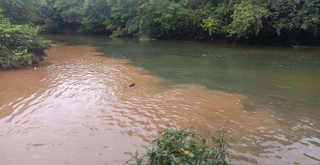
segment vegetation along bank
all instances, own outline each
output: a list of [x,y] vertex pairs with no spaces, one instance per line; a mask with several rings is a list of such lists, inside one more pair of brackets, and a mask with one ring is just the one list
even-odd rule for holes
[[125,36],[164,39],[207,40],[218,40],[234,42],[265,43],[293,45],[306,45],[319,46],[320,42],[319,37],[320,17],[320,0],[27,0],[0,0],[0,7],[4,10],[3,14],[10,19],[12,24],[20,24],[39,25],[46,33],[75,33],[105,35],[110,35],[118,37]]

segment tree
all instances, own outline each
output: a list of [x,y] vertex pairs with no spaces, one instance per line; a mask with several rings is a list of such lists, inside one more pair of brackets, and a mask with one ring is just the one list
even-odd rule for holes
[[247,42],[279,42],[287,44],[319,44],[320,8],[320,0],[27,0],[1,0],[0,5],[4,10],[4,15],[11,20],[12,24],[28,24],[41,26],[46,32],[53,33],[75,33],[92,34],[111,35],[116,37],[129,36],[149,37],[153,38],[207,40],[239,40]]
[[[135,26],[133,25],[137,23],[135,18],[137,13],[135,4],[133,0],[113,0],[108,3],[108,6],[110,10],[110,15],[108,15],[106,21],[103,23],[106,25],[106,29],[110,30],[113,34],[113,36],[121,36],[130,35],[128,28],[130,28],[127,26]],[[131,32],[133,32],[132,30],[131,28]]]
[[3,17],[5,16],[0,15],[0,67],[2,68],[22,66],[26,66],[41,61],[46,54],[44,51],[52,46],[50,41],[45,40],[38,36],[39,31],[39,27],[33,27],[29,25],[21,24],[23,25],[13,25],[8,21],[10,20]]
[[45,0],[1,0],[0,2],[0,6],[3,10],[3,14],[14,24],[20,24],[27,23],[25,24],[35,23],[39,22],[41,19],[41,9],[45,4]]
[[263,24],[262,19],[269,16],[269,11],[265,8],[255,4],[249,1],[243,1],[239,4],[237,4],[236,3],[234,12],[232,16],[230,16],[234,19],[232,21],[228,26],[228,32],[231,37],[235,37],[237,39],[247,38],[251,35],[253,34],[258,35],[260,31],[263,27]]

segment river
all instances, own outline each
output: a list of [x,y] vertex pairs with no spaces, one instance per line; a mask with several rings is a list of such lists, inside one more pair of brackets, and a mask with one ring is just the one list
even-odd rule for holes
[[[209,130],[212,134],[221,127],[227,127],[230,132],[228,136],[236,141],[237,145],[231,147],[237,161],[230,162],[237,165],[250,164],[309,164],[320,164],[320,52],[316,50],[297,50],[286,48],[263,46],[233,45],[222,43],[202,43],[187,41],[141,41],[137,40],[86,36],[57,36],[45,36],[55,41],[56,47],[49,50],[45,61],[38,66],[23,69],[0,71],[0,165],[24,164],[41,165],[61,164],[76,165],[99,164],[124,164],[136,151],[145,152],[153,138],[157,138],[157,130],[165,129],[169,125],[173,127],[187,127],[194,124],[198,131],[204,133]],[[127,84],[136,83],[133,88],[126,88]]]

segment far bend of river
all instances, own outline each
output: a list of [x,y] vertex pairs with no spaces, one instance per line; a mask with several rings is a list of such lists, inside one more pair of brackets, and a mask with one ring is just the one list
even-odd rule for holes
[[[102,37],[62,36],[46,36],[58,42],[57,46],[48,51],[49,56],[40,66],[24,69],[0,71],[0,165],[26,164],[39,165],[71,165],[106,164],[111,165],[124,164],[136,150],[144,153],[152,140],[157,137],[157,130],[165,129],[169,122],[172,127],[180,126],[185,128],[194,123],[197,130],[203,133],[209,130],[213,134],[217,129],[226,126],[230,132],[229,136],[236,140],[237,146],[232,146],[232,151],[238,161],[230,162],[237,165],[252,164],[285,165],[289,164],[320,165],[320,51],[312,50],[297,50],[286,48],[189,42],[179,41],[142,41],[130,39],[110,39]],[[127,84],[136,83],[133,88],[126,88]]]

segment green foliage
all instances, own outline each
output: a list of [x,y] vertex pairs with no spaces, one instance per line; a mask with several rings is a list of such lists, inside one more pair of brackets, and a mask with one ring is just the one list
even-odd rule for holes
[[263,18],[268,17],[269,13],[267,9],[251,3],[250,1],[243,1],[239,4],[235,4],[235,9],[232,16],[233,20],[228,26],[228,32],[230,36],[235,37],[239,39],[240,38],[248,37],[252,34],[254,34],[258,35],[260,31],[263,27],[262,20]]
[[74,7],[72,8],[71,8],[62,12],[61,15],[64,21],[71,23],[76,23],[81,22],[83,16],[82,15],[83,12],[81,10],[83,9],[78,7]]
[[212,16],[208,16],[210,17],[203,19],[203,22],[205,22],[201,25],[204,29],[205,27],[205,30],[209,32],[209,35],[213,35],[215,33],[219,31],[220,23],[221,22]]
[[[143,4],[140,9],[141,17],[141,27],[145,29],[142,30],[152,32],[152,28],[153,28],[158,25],[158,35],[156,36],[151,36],[154,37],[163,37],[165,34],[168,38],[170,35],[170,31],[172,30],[176,30],[177,26],[179,26],[178,22],[182,23],[179,20],[181,19],[178,14],[182,14],[182,12],[183,8],[178,4],[171,2],[168,0],[154,0],[147,3]],[[149,33],[149,35],[154,35],[150,33]]]
[[[168,0],[153,0],[148,2],[144,3],[140,6],[138,16],[140,20],[140,30],[141,36],[147,35],[148,37],[157,38],[186,38],[191,39],[195,37],[197,33],[203,33],[204,29],[200,28],[201,21],[205,15],[205,11],[204,10],[205,6],[201,5],[196,7],[187,2],[183,1],[185,3],[178,3]],[[187,6],[192,6],[193,9],[187,8]]]
[[82,24],[79,30],[81,33],[92,34],[102,34],[106,33],[107,30],[104,24],[102,23],[105,22],[107,19],[108,15],[110,15],[110,9],[111,8],[107,7],[107,1],[105,0],[85,0],[83,6],[83,19],[81,20],[81,24]]
[[223,21],[225,16],[228,15],[229,18],[228,11],[229,9],[224,7],[225,3],[221,3],[217,8],[213,8],[212,6],[206,6],[206,8],[204,8],[202,13],[205,15],[203,18],[201,26],[203,28],[207,31],[208,31],[210,36],[214,35],[215,34],[219,34],[224,33],[226,28]]
[[269,9],[272,13],[272,25],[276,30],[278,35],[281,35],[281,30],[285,30],[289,31],[294,30],[294,29],[303,31],[310,30],[314,30],[314,34],[316,37],[317,27],[319,26],[320,22],[320,0],[303,0],[299,1],[293,0],[284,0],[286,1],[279,0],[275,0],[270,3],[269,8]]
[[45,0],[1,0],[0,2],[0,6],[3,10],[3,14],[13,22],[11,23],[18,24],[22,24],[27,23],[25,24],[35,23],[39,22],[41,19],[41,13],[42,15],[41,9],[45,4]]
[[52,46],[50,41],[44,40],[38,36],[39,31],[39,27],[33,27],[29,25],[13,25],[6,19],[2,17],[0,24],[0,67],[5,68],[9,67],[11,68],[19,66],[26,66],[41,61],[45,55],[46,55],[44,51]]
[[0,7],[3,8],[5,16],[10,19],[12,24],[28,24],[41,26],[46,32],[57,33],[73,33],[96,34],[111,35],[116,37],[127,36],[134,36],[150,38],[184,39],[203,40],[235,40],[249,42],[261,42],[304,43],[308,40],[308,43],[320,44],[319,30],[320,22],[320,0],[26,0],[0,0]]
[[[160,164],[164,165],[168,164],[201,165],[227,165],[232,158],[232,156],[229,152],[230,147],[228,142],[225,141],[225,137],[228,132],[224,129],[218,131],[218,136],[212,136],[205,138],[195,131],[193,127],[189,127],[191,128],[174,130],[170,128],[163,131],[158,131],[158,133],[161,137],[160,139],[156,139],[152,142],[156,143],[156,147],[152,147],[152,149],[147,151],[147,155],[139,156],[138,152],[134,157],[127,162],[127,164],[135,164],[140,165],[145,163],[151,165]],[[144,161],[145,157],[148,160]]]
[[299,6],[299,2],[295,0],[284,0],[286,1],[279,0],[275,0],[270,3],[270,11],[272,11],[272,16],[271,14],[272,22],[272,26],[275,28],[278,35],[281,35],[281,31],[282,29],[291,30],[298,27],[300,23],[300,18],[298,18],[297,13],[297,7]]
[[129,8],[134,7],[129,4],[130,3],[125,3],[123,0],[116,0],[107,4],[110,10],[110,15],[107,17],[105,23],[104,21],[104,26],[105,24],[107,30],[110,30],[115,37],[122,36],[126,34],[126,30],[125,29],[127,21],[133,17],[135,15],[131,15],[130,10]]
[[317,25],[319,25],[320,23],[320,1],[314,0],[309,0],[304,3],[304,4],[301,8],[301,9],[298,13],[299,17],[301,17],[301,23],[300,27],[303,29],[315,28],[315,34],[313,35],[316,35]]
[[82,21],[84,15],[83,12],[83,6],[84,0],[55,0],[55,2],[53,8],[53,9],[59,13],[59,17],[61,17],[64,25],[63,27],[66,28],[64,27],[68,26],[73,29],[74,28],[78,29],[81,25],[81,21]]
[[228,26],[231,22],[231,16],[234,10],[233,2],[235,2],[231,0],[229,1],[227,0],[225,0],[221,2],[215,7],[214,8],[205,10],[206,14],[207,13],[204,19],[203,20],[202,28],[203,28],[207,31],[208,31],[210,36],[219,34],[220,35],[225,36],[229,33],[227,33]]

